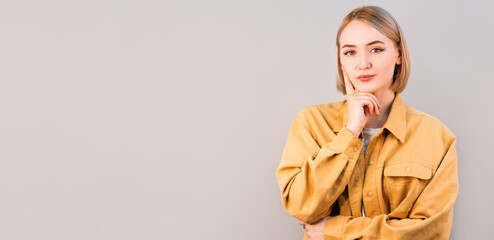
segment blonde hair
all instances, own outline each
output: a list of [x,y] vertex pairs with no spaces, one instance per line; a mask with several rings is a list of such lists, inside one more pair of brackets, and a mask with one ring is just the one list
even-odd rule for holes
[[401,65],[395,65],[395,68],[393,78],[392,90],[396,93],[401,93],[404,89],[407,83],[410,73],[410,62],[408,50],[404,35],[396,20],[386,11],[383,8],[375,6],[363,6],[365,7],[356,8],[344,18],[338,31],[336,39],[337,51],[337,90],[345,94],[346,96],[346,92],[343,74],[341,69],[340,54],[340,44],[339,42],[340,36],[344,28],[353,20],[359,20],[368,24],[383,34],[394,42],[396,47],[398,48],[401,54]]

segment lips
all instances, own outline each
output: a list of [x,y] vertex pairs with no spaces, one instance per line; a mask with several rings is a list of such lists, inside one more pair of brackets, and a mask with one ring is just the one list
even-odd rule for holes
[[361,75],[356,78],[359,79],[361,81],[368,81],[374,77],[376,75]]

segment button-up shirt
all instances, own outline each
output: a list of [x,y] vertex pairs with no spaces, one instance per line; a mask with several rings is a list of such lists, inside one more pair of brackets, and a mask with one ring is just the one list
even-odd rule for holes
[[[366,152],[362,152],[363,142],[346,128],[348,111],[346,100],[337,102],[306,107],[295,116],[289,131],[288,137],[276,175],[281,192],[283,205],[289,214],[307,223],[313,223],[327,216],[331,216],[326,223],[324,231],[325,239],[448,239],[452,225],[453,207],[459,191],[457,167],[456,137],[441,121],[434,117],[404,104],[399,94],[396,94],[387,119],[383,127],[369,143]],[[362,203],[365,210],[366,216],[361,215]]]

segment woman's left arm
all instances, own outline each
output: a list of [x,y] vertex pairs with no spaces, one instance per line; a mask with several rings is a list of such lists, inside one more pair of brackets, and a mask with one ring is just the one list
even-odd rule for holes
[[[453,138],[450,145],[439,166],[434,176],[424,189],[409,212],[408,218],[402,219],[391,219],[385,214],[372,217],[360,217],[342,216],[340,215],[328,218],[324,226],[324,239],[394,239],[409,240],[448,239],[450,234],[453,216],[453,207],[459,191],[459,186],[457,168],[456,138]],[[322,230],[321,224],[316,227],[311,225],[305,227],[315,232]],[[309,238],[312,240],[321,238]]]

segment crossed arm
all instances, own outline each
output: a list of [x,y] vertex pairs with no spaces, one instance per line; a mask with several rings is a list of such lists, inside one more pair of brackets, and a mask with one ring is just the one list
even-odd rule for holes
[[355,166],[358,156],[353,152],[354,147],[362,148],[362,143],[356,137],[344,128],[335,137],[333,141],[320,147],[314,141],[303,122],[296,118],[292,126],[277,175],[278,181],[281,187],[283,203],[288,213],[299,219],[301,224],[305,224],[307,235],[311,240],[324,239],[424,239],[448,239],[452,225],[453,209],[459,189],[457,174],[456,138],[452,138],[445,154],[435,173],[409,211],[407,218],[392,218],[386,214],[370,217],[335,216],[327,217],[332,210],[326,206],[332,206],[347,184]]

